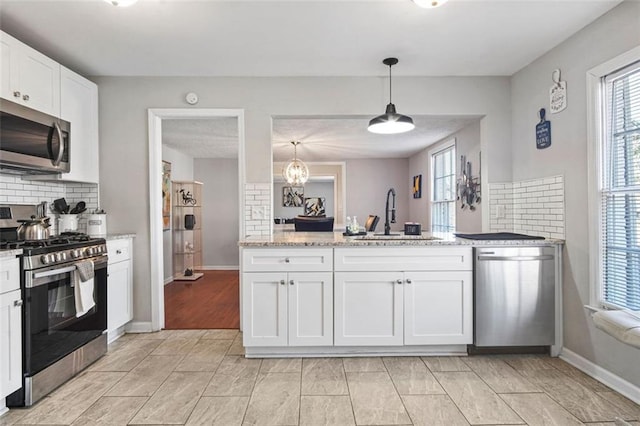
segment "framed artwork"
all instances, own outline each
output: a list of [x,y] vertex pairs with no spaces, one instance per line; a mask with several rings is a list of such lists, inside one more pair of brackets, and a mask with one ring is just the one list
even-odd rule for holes
[[283,186],[283,207],[302,207],[304,204],[304,187],[300,186]]
[[304,214],[307,216],[326,216],[325,207],[325,197],[312,197],[310,198],[305,198],[304,203],[304,209],[305,207]]
[[417,199],[421,198],[422,188],[422,175],[417,175],[413,177],[413,199]]
[[170,230],[171,226],[171,163],[162,160],[162,210],[163,226],[163,230]]

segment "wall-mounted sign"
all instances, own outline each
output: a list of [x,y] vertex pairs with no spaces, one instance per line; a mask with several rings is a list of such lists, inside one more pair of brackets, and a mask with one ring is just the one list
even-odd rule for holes
[[544,108],[541,108],[539,112],[540,118],[540,122],[536,126],[536,147],[539,149],[543,149],[549,147],[551,144],[551,123],[545,119],[546,112]]
[[549,91],[550,101],[550,112],[553,114],[558,113],[564,110],[567,106],[567,85],[566,81],[561,81],[561,73],[560,69],[555,69],[552,74],[552,79],[554,83]]

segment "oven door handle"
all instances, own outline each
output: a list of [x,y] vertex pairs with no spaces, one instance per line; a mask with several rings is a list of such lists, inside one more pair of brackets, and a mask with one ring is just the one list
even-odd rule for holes
[[50,270],[42,272],[38,272],[34,273],[33,278],[36,279],[42,278],[50,276],[64,273],[73,271],[77,269],[75,265],[66,267],[63,268]]

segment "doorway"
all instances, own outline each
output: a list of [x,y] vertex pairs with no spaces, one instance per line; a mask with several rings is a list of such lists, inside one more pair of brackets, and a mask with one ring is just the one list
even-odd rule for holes
[[[238,229],[228,238],[234,241],[223,248],[227,258],[238,258],[237,238],[244,234],[243,212],[244,164],[244,110],[216,109],[149,109],[149,118],[151,257],[152,283],[151,290],[152,330],[166,328],[237,328],[239,320],[238,280],[237,261],[232,265],[220,259],[220,247],[216,247],[219,237],[219,229]],[[201,221],[202,265],[195,267],[201,269],[205,276],[193,281],[172,281],[171,275],[166,279],[167,271],[174,272],[166,263],[174,264],[175,245],[181,242],[180,224],[172,219],[169,228],[174,228],[175,234],[163,223],[162,200],[163,158],[167,158],[167,149],[181,152],[174,161],[188,165],[191,157],[192,170],[182,170],[175,180],[186,181],[203,181]],[[191,129],[185,137],[187,149],[176,146],[176,129]],[[225,169],[228,174],[232,164],[235,176],[225,179],[216,179],[212,171]],[[216,223],[216,219],[229,215],[233,209],[233,226]],[[171,240],[171,255],[165,254],[166,239]],[[217,140],[220,145],[213,150],[207,144]],[[230,126],[233,131],[233,138],[228,137]],[[219,131],[222,122],[227,131]],[[197,136],[199,130],[209,134]],[[223,155],[212,155],[211,150]],[[223,186],[216,188],[221,182],[226,182]],[[223,215],[224,204],[227,208]]]

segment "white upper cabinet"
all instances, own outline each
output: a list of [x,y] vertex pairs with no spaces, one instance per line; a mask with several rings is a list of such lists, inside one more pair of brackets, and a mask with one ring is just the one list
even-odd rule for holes
[[0,80],[1,97],[39,111],[58,117],[60,113],[60,65],[56,62],[14,38],[3,32],[0,32],[0,56],[2,60]]
[[61,99],[60,118],[71,123],[70,144],[70,172],[60,175],[61,180],[92,183],[98,183],[99,179],[98,113],[98,89],[96,84],[62,66],[60,83],[61,91]]

